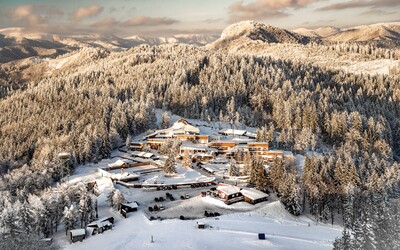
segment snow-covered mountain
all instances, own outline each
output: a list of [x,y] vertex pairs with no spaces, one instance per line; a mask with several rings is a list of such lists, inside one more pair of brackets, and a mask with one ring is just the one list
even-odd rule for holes
[[210,45],[210,47],[215,49],[226,48],[230,48],[239,47],[249,43],[277,43],[300,44],[305,44],[311,41],[310,37],[301,35],[293,32],[266,24],[252,21],[241,21],[243,22],[236,23],[229,26],[222,32],[221,37]]
[[46,57],[50,56],[54,57],[64,53],[82,48],[89,47],[102,48],[115,51],[122,50],[143,44],[155,45],[180,43],[191,44],[197,46],[203,46],[216,40],[219,37],[215,35],[193,34],[180,34],[169,37],[149,37],[133,36],[122,38],[113,35],[95,34],[73,35],[66,36],[62,35],[56,35],[45,33],[25,33],[22,27],[0,29],[0,63],[2,63],[34,56]]
[[190,44],[198,46],[203,46],[208,44],[218,39],[217,35],[192,34],[191,34],[179,34],[169,37],[159,37],[147,38],[139,36],[132,36],[124,38],[126,40],[133,41],[139,44],[146,44],[153,45],[168,44],[179,43]]
[[358,26],[344,29],[329,26],[325,27],[321,27],[316,29],[308,29],[302,28],[294,30],[295,33],[307,36],[316,37],[330,41],[338,42],[361,41],[400,41],[400,22],[393,22],[389,23],[379,23],[375,24]]

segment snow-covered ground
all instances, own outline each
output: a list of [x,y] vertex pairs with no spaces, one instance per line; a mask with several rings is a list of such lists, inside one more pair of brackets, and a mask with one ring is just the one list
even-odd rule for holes
[[[292,220],[271,218],[257,212],[247,213],[239,213],[224,215],[217,219],[211,218],[196,220],[180,220],[176,219],[159,221],[149,221],[143,212],[131,213],[127,219],[120,219],[112,230],[96,236],[92,236],[82,242],[64,245],[64,249],[187,249],[302,249],[331,249],[333,239],[341,234],[341,229]],[[206,223],[207,229],[197,229],[196,225],[197,221]],[[266,240],[258,240],[258,233],[266,233]],[[153,236],[154,243],[150,243]]]
[[[80,166],[70,178],[70,182],[97,180],[101,194],[97,199],[99,207],[99,217],[113,216],[116,220],[113,230],[94,236],[90,236],[82,242],[69,244],[63,231],[55,235],[55,241],[64,249],[217,249],[331,249],[334,239],[341,234],[342,228],[338,226],[333,226],[316,223],[306,216],[295,217],[287,212],[279,201],[272,196],[269,201],[253,205],[243,202],[236,203],[229,206],[218,200],[211,197],[199,197],[200,192],[209,188],[198,189],[182,188],[170,191],[147,191],[143,189],[128,189],[120,186],[116,187],[123,193],[127,200],[140,202],[139,211],[128,214],[128,218],[124,219],[121,215],[111,209],[106,200],[106,196],[114,187],[110,179],[101,175],[96,164]],[[172,193],[177,200],[162,202],[167,209],[153,214],[148,212],[146,207],[154,205],[154,197],[165,196],[166,192]],[[221,213],[221,217],[203,218],[204,211]],[[196,224],[199,220],[207,225],[207,229],[197,229]],[[150,215],[155,217],[168,218],[161,221],[152,221],[148,219]],[[258,233],[266,233],[266,240],[258,240]],[[179,196],[188,193],[191,199],[180,200]],[[193,220],[178,220],[180,214]],[[111,160],[107,160],[98,164],[101,165],[107,164]],[[153,236],[154,243],[150,243]]]

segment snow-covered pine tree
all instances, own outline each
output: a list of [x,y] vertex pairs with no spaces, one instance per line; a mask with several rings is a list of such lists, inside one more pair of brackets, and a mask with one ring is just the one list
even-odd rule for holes
[[67,235],[68,230],[74,229],[76,227],[76,223],[78,215],[78,212],[75,206],[73,205],[69,206],[71,207],[65,207],[64,210],[63,216],[63,220],[65,227],[66,233]]
[[238,176],[238,169],[236,165],[236,161],[235,163],[234,160],[232,160],[230,161],[229,172],[229,176],[233,177]]
[[189,154],[188,150],[184,150],[184,152],[182,162],[182,167],[187,168],[187,169],[192,168],[192,159],[190,155]]
[[172,174],[176,173],[175,160],[174,156],[171,153],[166,160],[164,165],[164,169],[163,167],[165,173],[168,174]]
[[166,111],[162,114],[161,121],[161,128],[164,129],[169,128],[171,126],[170,119],[170,112]]

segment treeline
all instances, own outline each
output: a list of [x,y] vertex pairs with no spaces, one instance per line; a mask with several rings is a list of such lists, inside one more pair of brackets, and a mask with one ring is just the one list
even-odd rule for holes
[[[37,194],[26,192],[25,188],[10,187],[6,190],[1,191],[0,202],[0,222],[1,234],[10,236],[13,239],[17,239],[20,235],[37,236],[40,238],[47,238],[57,231],[60,225],[66,230],[77,228],[83,228],[90,222],[96,219],[96,201],[83,183],[75,184],[62,184],[53,189],[48,189],[35,193]],[[22,177],[19,181],[23,182]]]

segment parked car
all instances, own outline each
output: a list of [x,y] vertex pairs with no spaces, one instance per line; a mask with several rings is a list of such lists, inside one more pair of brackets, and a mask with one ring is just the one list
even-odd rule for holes
[[189,194],[185,194],[185,198],[188,199],[190,198]]
[[165,210],[165,208],[162,203],[161,205],[160,203],[159,208],[160,212],[161,211]]

